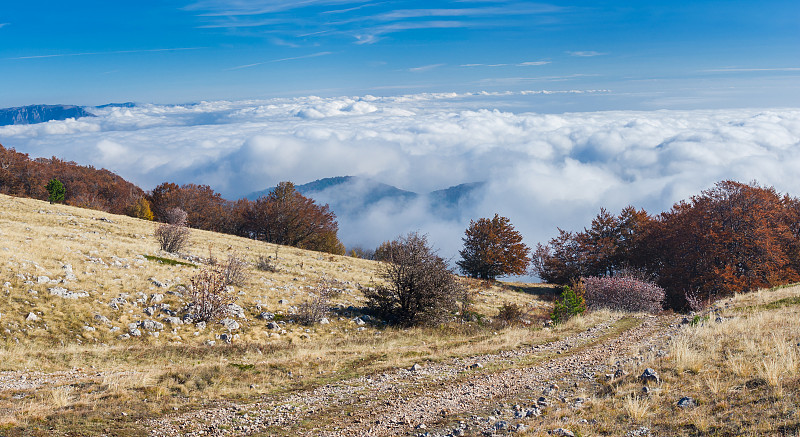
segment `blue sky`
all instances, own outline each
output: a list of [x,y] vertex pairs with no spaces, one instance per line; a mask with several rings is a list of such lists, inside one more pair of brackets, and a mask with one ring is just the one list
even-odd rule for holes
[[404,93],[521,90],[610,90],[602,98],[586,97],[553,108],[557,110],[650,109],[796,106],[800,95],[800,4],[797,0],[728,1],[554,1],[541,3],[511,0],[414,1],[302,0],[175,0],[127,2],[93,1],[49,1],[7,2],[0,9],[0,77],[6,85],[0,95],[0,107],[40,103],[99,104],[124,101],[163,103],[310,95],[395,95]]

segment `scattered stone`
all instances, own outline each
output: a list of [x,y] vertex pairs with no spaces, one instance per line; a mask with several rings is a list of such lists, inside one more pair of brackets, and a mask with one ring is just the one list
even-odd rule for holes
[[220,334],[219,339],[224,342],[230,344],[231,342],[232,337],[230,334],[224,333],[222,334]]
[[98,321],[105,324],[109,324],[111,323],[109,319],[105,316],[98,314],[97,313],[94,317],[94,320]]
[[548,406],[548,402],[546,398],[544,397],[539,397],[537,401],[537,405],[541,407],[546,407]]
[[222,319],[219,323],[223,325],[224,327],[230,331],[238,330],[240,327],[239,323],[233,319],[229,318],[224,318],[226,319]]
[[200,330],[204,330],[206,327],[206,323],[205,321],[202,321],[195,323],[195,327]]
[[476,369],[480,369],[484,367],[481,363],[480,363],[477,362],[470,365],[469,368],[474,370]]
[[542,416],[541,415],[541,411],[537,408],[534,408],[526,410],[525,417],[529,418]]
[[646,383],[652,382],[659,383],[660,379],[657,373],[654,369],[650,368],[646,368],[644,372],[639,377],[640,380]]
[[691,320],[687,317],[683,317],[682,321],[681,322],[682,325],[690,324],[691,322]]
[[277,323],[273,322],[269,322],[266,326],[268,329],[273,330],[279,329],[280,327]]
[[152,277],[148,280],[155,286],[161,288],[165,288],[166,286],[165,284],[159,281]]
[[691,408],[696,406],[696,403],[694,399],[690,397],[683,397],[677,402],[677,406],[680,408]]
[[330,322],[327,318],[323,317],[324,318],[320,319],[319,324],[325,325],[330,323]]
[[163,330],[164,326],[163,324],[156,321],[154,321],[150,319],[147,319],[142,322],[141,323],[141,327],[148,331],[152,332],[157,331]]
[[509,425],[508,422],[501,420],[500,420],[493,425],[493,428],[498,431],[500,431],[508,428]]
[[150,303],[153,304],[159,303],[163,300],[164,296],[163,294],[155,293],[150,296]]
[[723,317],[718,315],[715,320],[716,323],[721,323],[725,320],[724,319]]
[[54,287],[48,289],[51,295],[58,296],[67,299],[76,299],[90,296],[89,293],[84,291],[72,292],[62,287]]
[[625,371],[621,369],[617,369],[614,374],[614,379],[618,379],[623,377],[627,374],[626,373]]
[[274,319],[274,314],[269,312],[262,312],[256,317],[259,319],[268,321]]
[[545,320],[543,324],[543,326],[547,328],[548,327],[552,327],[553,323],[553,321],[551,320]]
[[94,327],[90,326],[86,325],[88,326],[84,326],[83,329],[88,332],[93,332],[97,330]]
[[208,346],[214,346],[216,342],[213,340],[208,340],[204,343]]
[[156,307],[152,306],[148,307],[147,306],[144,310],[144,313],[148,316],[153,316],[157,310]]
[[288,304],[288,301],[284,299],[280,299],[278,302],[278,304],[283,305]]
[[139,337],[142,335],[140,330],[138,329],[134,329],[129,331],[130,336],[135,337]]
[[640,427],[640,428],[633,430],[629,431],[626,435],[626,437],[643,437],[650,436],[650,429],[646,427]]
[[162,319],[162,321],[173,326],[182,325],[183,323],[180,318],[176,317],[166,317]]
[[109,305],[110,307],[115,310],[119,310],[121,306],[125,305],[128,303],[126,299],[122,297],[117,297],[110,300]]
[[416,372],[422,370],[423,368],[420,364],[416,363],[410,367],[409,370],[410,371]]
[[649,387],[645,386],[643,386],[641,391],[644,395],[648,395],[651,391],[651,389]]
[[574,433],[564,428],[558,428],[551,431],[550,434],[555,436],[566,437],[575,437]]
[[44,283],[48,283],[50,282],[50,278],[46,276],[38,276],[37,279],[37,283],[41,284]]
[[240,306],[236,304],[229,304],[226,310],[228,315],[232,317],[235,317],[243,319],[247,317],[245,317],[244,309]]
[[366,323],[362,318],[358,317],[352,320],[355,324],[361,326],[366,324]]
[[26,318],[26,321],[31,322],[40,320],[39,319],[39,317],[35,314],[33,312],[29,312],[29,313]]
[[65,273],[65,281],[73,281],[77,279],[76,275],[74,274],[72,266],[70,264],[66,264],[62,266],[62,268]]
[[128,339],[132,336],[129,334],[122,334],[118,336],[117,335],[117,339],[122,340]]

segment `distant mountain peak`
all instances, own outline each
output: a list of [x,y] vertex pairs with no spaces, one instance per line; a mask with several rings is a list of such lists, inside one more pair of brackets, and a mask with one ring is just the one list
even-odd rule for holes
[[26,106],[0,109],[0,126],[26,124],[34,124],[57,120],[65,120],[69,118],[93,117],[96,116],[86,111],[83,107],[71,105],[30,105]]

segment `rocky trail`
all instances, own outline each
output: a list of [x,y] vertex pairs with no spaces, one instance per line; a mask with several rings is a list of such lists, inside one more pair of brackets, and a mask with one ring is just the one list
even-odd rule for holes
[[595,393],[603,380],[622,376],[626,368],[637,370],[648,354],[659,356],[665,354],[668,338],[680,328],[679,317],[672,315],[616,318],[589,328],[577,334],[552,342],[497,354],[454,359],[447,362],[427,364],[342,381],[286,396],[267,396],[253,403],[219,402],[216,407],[155,419],[146,424],[151,436],[205,436],[263,434],[276,435],[351,436],[421,435],[442,436],[474,435],[520,431],[536,427],[536,420],[546,409],[555,406],[580,408],[586,393]]

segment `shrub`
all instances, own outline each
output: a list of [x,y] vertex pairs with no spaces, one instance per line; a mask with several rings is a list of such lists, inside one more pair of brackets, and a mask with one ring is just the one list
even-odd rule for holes
[[426,237],[414,232],[386,244],[386,262],[382,263],[379,274],[387,284],[365,290],[368,307],[389,323],[408,326],[439,323],[445,321],[449,312],[457,310],[457,297],[462,295],[459,284],[443,259],[437,255],[428,245]]
[[158,225],[155,232],[155,236],[159,244],[161,249],[167,252],[172,253],[178,252],[188,244],[190,231],[186,226],[187,213],[179,208],[173,208],[167,211],[167,217],[168,223],[163,223]]
[[499,312],[495,320],[497,324],[503,327],[519,324],[529,324],[529,321],[527,317],[528,313],[523,307],[517,304],[505,302],[499,310]]
[[321,279],[314,289],[312,298],[303,302],[298,309],[297,319],[298,323],[308,326],[318,323],[330,313],[330,299],[336,296],[340,292],[333,286],[336,282],[326,279]]
[[588,306],[593,309],[602,308],[635,312],[649,312],[654,313],[661,310],[665,294],[664,289],[651,282],[644,281],[627,276],[616,276],[614,277],[593,277],[583,278],[586,292],[585,296]]
[[262,255],[257,258],[255,265],[257,269],[261,271],[273,273],[278,271],[277,267],[273,265],[271,257]]
[[226,315],[228,305],[234,303],[238,297],[234,294],[228,292],[222,272],[214,270],[204,269],[190,280],[189,295],[190,303],[188,307],[188,313],[191,317],[193,321],[218,321]]
[[560,300],[556,300],[554,308],[550,318],[556,323],[561,323],[565,322],[576,315],[583,313],[586,309],[586,304],[584,298],[579,295],[568,286],[564,286]]
[[223,279],[226,285],[234,285],[241,286],[246,282],[248,277],[246,267],[247,269],[247,262],[242,259],[237,253],[229,253],[227,260],[223,265],[219,266],[220,271],[223,276]]

